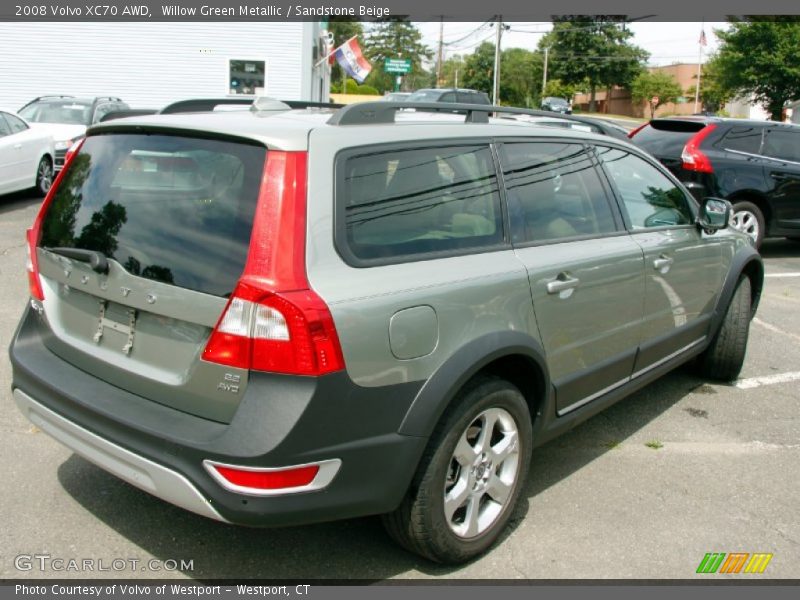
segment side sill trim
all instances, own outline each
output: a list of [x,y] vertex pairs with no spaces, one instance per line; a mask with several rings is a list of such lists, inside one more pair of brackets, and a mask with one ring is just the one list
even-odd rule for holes
[[661,359],[634,373],[630,379],[634,379],[668,362],[674,358],[686,352],[692,348],[700,344],[708,337],[704,334],[702,337],[679,349]]
[[557,416],[561,417],[616,389],[660,366],[668,362],[674,358],[686,352],[704,341],[708,337],[704,335],[700,338],[681,348],[654,363],[619,381],[611,385],[556,412]]
[[87,430],[47,408],[19,389],[14,389],[13,394],[16,404],[30,422],[72,451],[126,482],[163,500],[195,513],[218,521],[227,522],[201,493],[185,476],[115,444]]

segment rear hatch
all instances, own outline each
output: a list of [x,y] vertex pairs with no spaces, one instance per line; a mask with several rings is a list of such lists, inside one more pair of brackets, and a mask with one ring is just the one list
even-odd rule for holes
[[89,136],[72,160],[43,215],[41,237],[37,253],[46,322],[51,334],[44,337],[49,350],[86,372],[113,385],[183,411],[222,422],[230,421],[247,384],[248,370],[202,361],[201,356],[210,334],[221,315],[245,265],[267,149],[247,142],[138,131]]
[[631,140],[634,144],[643,149],[655,157],[671,171],[677,175],[680,173],[682,163],[681,154],[686,144],[693,136],[706,127],[707,123],[699,120],[667,119],[654,119],[632,134]]

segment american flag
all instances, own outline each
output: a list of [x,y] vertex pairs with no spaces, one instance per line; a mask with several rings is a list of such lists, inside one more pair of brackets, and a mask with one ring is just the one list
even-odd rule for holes
[[699,40],[699,44],[702,46],[706,46],[707,44],[707,40],[706,35],[704,29],[701,29],[701,32]]

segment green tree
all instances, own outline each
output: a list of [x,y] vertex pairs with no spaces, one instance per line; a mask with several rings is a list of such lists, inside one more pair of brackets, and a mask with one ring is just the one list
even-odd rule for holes
[[509,48],[501,53],[500,84],[500,97],[502,104],[523,107],[532,107],[538,103],[542,78],[543,62],[541,55],[521,48]]
[[586,82],[590,96],[590,112],[595,111],[595,97],[597,88],[610,88],[616,85],[628,87],[641,71],[649,55],[646,51],[629,43],[634,34],[625,27],[624,18],[617,16],[577,16],[553,17],[553,30],[540,40],[539,49],[549,48],[548,74],[566,84],[578,85]]
[[[700,92],[699,96],[704,109],[713,112],[719,112],[724,106],[728,102],[732,99],[734,95],[732,91],[725,88],[721,83],[717,63],[712,55],[707,63],[702,66]],[[694,97],[696,90],[696,75],[695,78],[695,84],[686,89],[686,95],[689,97]]]
[[716,80],[721,89],[740,96],[751,96],[766,109],[774,120],[780,120],[783,108],[787,101],[800,98],[800,17],[751,17],[748,21],[732,20],[730,30],[714,30],[721,43],[712,65]]
[[[359,43],[363,48],[364,38],[364,32],[361,22],[344,19],[340,17],[332,17],[328,24],[328,31],[334,35],[334,49],[354,36],[358,36]],[[344,76],[344,72],[335,60],[331,70],[331,92],[336,93],[343,93],[342,84]]]
[[466,58],[465,71],[463,78],[463,87],[485,92],[491,97],[492,93],[495,46],[489,42],[483,42],[473,53]]
[[365,82],[378,90],[382,93],[393,89],[395,75],[383,72],[384,58],[406,58],[412,61],[412,71],[404,77],[404,87],[408,89],[431,84],[431,74],[423,68],[423,62],[432,58],[433,54],[429,48],[422,42],[422,36],[420,32],[414,25],[403,19],[393,19],[385,21],[377,22],[370,30],[363,48],[367,58],[372,64],[373,68]]
[[544,96],[563,98],[569,100],[578,92],[581,86],[577,84],[565,84],[561,79],[548,79],[546,84]]
[[[650,115],[652,119],[655,115],[655,111],[658,107],[668,103],[674,103],[683,92],[681,87],[675,78],[670,74],[658,71],[649,72],[644,70],[633,81],[630,87],[632,99],[638,103],[645,101],[650,108]],[[659,98],[655,105],[650,101],[655,97]]]
[[442,87],[463,87],[463,83],[466,69],[466,61],[462,55],[456,54],[446,59],[442,65]]

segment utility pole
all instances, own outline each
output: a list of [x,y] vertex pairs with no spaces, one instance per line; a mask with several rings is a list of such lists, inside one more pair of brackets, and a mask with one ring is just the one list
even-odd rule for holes
[[549,47],[544,47],[544,61],[543,76],[542,91],[542,95],[544,98],[547,81],[548,60]]
[[442,74],[443,50],[443,15],[440,18],[440,29],[439,33],[438,54],[437,62],[436,81],[435,87],[438,88],[440,85]]
[[703,46],[705,45],[706,41],[704,29],[704,20],[701,26],[701,35],[698,44],[699,47],[697,72],[696,79],[697,77],[694,104],[694,113],[698,112],[700,90],[702,70],[702,62]]
[[493,82],[493,96],[492,100],[494,105],[498,105],[500,100],[499,95],[500,71],[500,50],[502,33],[503,27],[502,16],[498,16],[496,22],[497,31],[496,32],[496,41]]

